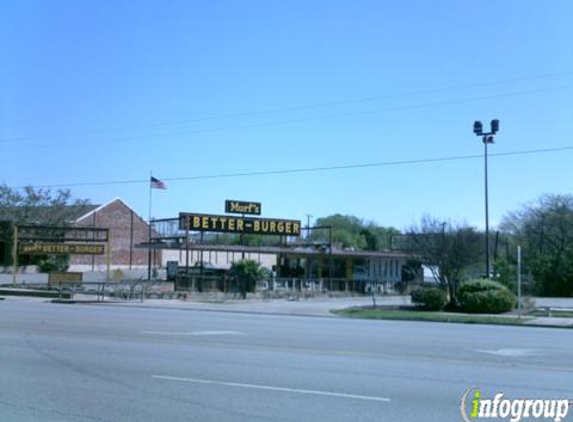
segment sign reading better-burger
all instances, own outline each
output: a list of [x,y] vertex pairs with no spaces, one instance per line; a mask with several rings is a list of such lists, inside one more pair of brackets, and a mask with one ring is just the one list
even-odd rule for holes
[[81,244],[59,243],[27,243],[19,245],[19,254],[29,254],[33,255],[42,254],[67,255],[72,255],[76,254],[81,255],[100,255],[105,253],[105,245],[101,244]]
[[242,217],[238,217],[226,215],[218,215],[187,213],[179,213],[179,228],[182,230],[216,232],[239,233],[248,234],[273,235],[300,236],[301,226],[301,222],[294,220],[260,218]]

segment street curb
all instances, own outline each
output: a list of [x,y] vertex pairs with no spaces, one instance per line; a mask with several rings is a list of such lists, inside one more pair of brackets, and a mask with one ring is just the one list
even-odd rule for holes
[[470,321],[466,322],[454,321],[442,321],[420,320],[411,319],[371,318],[349,317],[340,316],[341,318],[359,320],[382,321],[392,321],[403,322],[424,323],[449,324],[469,325],[478,326],[483,325],[501,327],[530,328],[548,328],[569,329],[573,329],[573,326],[556,325],[538,324],[531,323],[515,324],[492,323],[482,322],[476,322]]
[[319,315],[313,314],[274,312],[270,312],[250,310],[240,310],[230,309],[226,310],[222,309],[203,309],[183,307],[168,307],[152,305],[141,305],[135,304],[131,305],[119,303],[105,302],[78,302],[75,304],[83,305],[98,306],[96,305],[111,306],[117,306],[128,309],[128,308],[145,309],[173,310],[203,312],[220,313],[255,315],[274,316],[297,317],[326,318],[331,319],[344,318],[329,311],[329,314]]

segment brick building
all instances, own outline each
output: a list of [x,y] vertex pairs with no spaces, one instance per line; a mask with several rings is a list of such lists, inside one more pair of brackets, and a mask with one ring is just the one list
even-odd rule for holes
[[[136,248],[136,244],[147,243],[149,234],[149,224],[119,198],[111,201],[106,204],[99,206],[80,216],[73,222],[73,226],[82,227],[110,228],[111,246],[111,268],[131,269],[140,268],[147,268],[148,262],[148,250]],[[70,270],[77,271],[93,271],[106,270],[106,255],[75,255],[70,257]],[[153,251],[152,261],[157,265],[161,265],[161,251]]]

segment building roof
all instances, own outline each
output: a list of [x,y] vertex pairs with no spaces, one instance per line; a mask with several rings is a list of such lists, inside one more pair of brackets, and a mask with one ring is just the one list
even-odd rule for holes
[[187,245],[184,243],[179,244],[151,243],[140,243],[136,248],[168,250],[168,249],[185,251],[187,247],[191,250],[216,251],[225,252],[237,252],[284,255],[296,257],[320,256],[325,257],[346,258],[364,259],[373,258],[408,259],[409,255],[400,252],[392,251],[365,251],[355,250],[353,251],[333,248],[331,255],[327,249],[283,246],[253,246],[205,244],[191,243]]
[[[96,206],[90,210],[73,221],[74,224],[78,224],[82,222],[87,220],[89,222],[91,217],[92,219],[95,214],[102,212],[103,210],[111,205],[116,203],[123,207],[131,212],[133,216],[147,226],[148,222],[142,217],[138,214],[128,205],[120,198],[116,198],[102,205]],[[151,236],[158,236],[157,231],[152,227],[151,232]]]
[[[126,204],[121,198],[116,198],[102,205],[97,205],[92,208],[94,209],[87,210],[87,212],[81,215],[77,216],[73,221],[76,223],[78,223],[89,218],[94,214],[99,212],[112,204],[118,202],[125,207],[133,211],[133,209]],[[140,219],[145,222],[143,218],[134,212],[134,215]]]

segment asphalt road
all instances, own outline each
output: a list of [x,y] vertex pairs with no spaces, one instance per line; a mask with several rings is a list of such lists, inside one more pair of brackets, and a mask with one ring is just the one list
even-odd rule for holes
[[[263,315],[181,310],[149,309],[86,305],[65,305],[8,299],[0,302],[0,421],[69,422],[98,421],[114,422],[241,421],[412,421],[437,422],[460,421],[460,397],[470,387],[480,387],[484,397],[500,392],[511,398],[573,398],[573,336],[570,330],[556,329],[384,321],[364,321],[333,318]],[[566,420],[573,421],[572,410]]]

